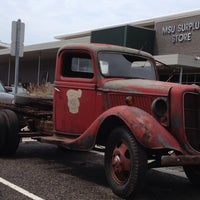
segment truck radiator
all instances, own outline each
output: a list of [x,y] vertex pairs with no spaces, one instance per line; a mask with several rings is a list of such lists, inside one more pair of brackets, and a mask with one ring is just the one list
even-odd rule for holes
[[126,97],[128,96],[132,96],[133,98],[133,106],[137,107],[151,114],[151,115],[153,114],[152,111],[151,106],[153,101],[156,97],[157,96],[149,95],[150,96],[144,95],[128,95],[130,94],[122,95],[114,94],[110,94],[109,93],[108,98],[109,107],[112,107],[120,105],[126,105]]
[[200,151],[200,96],[199,94],[191,93],[186,93],[184,96],[184,114],[185,130],[186,136],[189,143],[195,150]]

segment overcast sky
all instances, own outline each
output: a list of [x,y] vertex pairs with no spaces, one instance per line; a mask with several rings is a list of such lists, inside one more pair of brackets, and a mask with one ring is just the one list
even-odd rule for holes
[[11,25],[12,21],[16,21],[19,19],[25,23],[25,45],[49,42],[55,40],[54,37],[60,35],[71,34],[114,25],[119,25],[123,23],[128,23],[174,14],[200,9],[200,2],[197,0],[183,0],[179,1],[169,0],[115,0],[24,0],[26,1],[18,0],[8,0],[4,1],[1,1],[0,28],[0,41],[6,43],[11,43]]

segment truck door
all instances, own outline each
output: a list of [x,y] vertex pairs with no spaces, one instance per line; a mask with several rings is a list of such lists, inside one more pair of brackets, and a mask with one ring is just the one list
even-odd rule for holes
[[62,55],[60,67],[58,74],[60,73],[59,79],[57,74],[56,77],[55,85],[54,104],[54,114],[55,130],[64,134],[80,134],[84,132],[89,126],[95,118],[96,112],[95,108],[96,94],[96,84],[95,73],[91,56],[87,51],[70,50],[66,50]]

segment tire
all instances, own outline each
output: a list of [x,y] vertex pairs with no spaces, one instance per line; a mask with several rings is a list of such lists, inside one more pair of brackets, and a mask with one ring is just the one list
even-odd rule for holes
[[5,109],[1,111],[1,115],[3,116],[5,124],[4,125],[6,134],[5,137],[5,147],[3,149],[3,155],[11,155],[15,153],[19,145],[20,139],[18,132],[19,132],[19,122],[17,116],[13,111]]
[[112,131],[108,139],[106,147],[105,156],[105,172],[108,183],[115,194],[123,198],[133,198],[138,192],[142,188],[143,182],[144,184],[145,173],[147,169],[147,158],[146,154],[139,144],[138,144],[133,135],[126,127],[118,127]]
[[0,155],[2,155],[5,149],[6,139],[6,129],[4,117],[2,113],[0,111],[0,130],[1,128],[0,135]]
[[58,145],[57,144],[58,149],[62,152],[67,153],[65,152],[69,152],[69,149],[66,148],[62,146]]
[[185,172],[186,175],[190,181],[193,185],[200,186],[200,166],[184,166],[183,168]]

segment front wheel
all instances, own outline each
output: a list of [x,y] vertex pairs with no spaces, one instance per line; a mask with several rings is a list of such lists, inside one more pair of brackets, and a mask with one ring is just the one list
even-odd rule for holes
[[119,196],[123,198],[128,198],[133,197],[137,193],[141,186],[144,180],[145,173],[147,169],[147,158],[146,154],[139,144],[138,144],[133,135],[126,127],[118,127],[112,131],[108,139],[106,147],[105,156],[105,173],[109,184],[114,193]]
[[186,175],[192,184],[199,186],[200,186],[200,166],[185,166],[183,167]]

